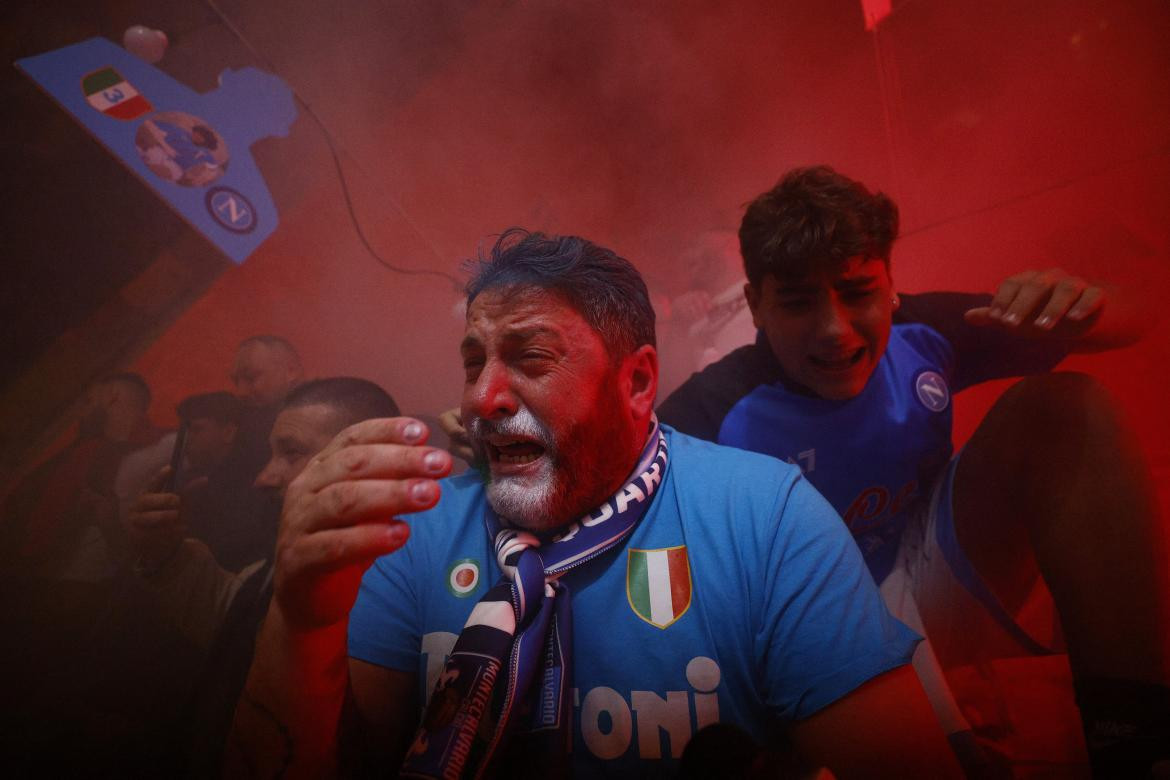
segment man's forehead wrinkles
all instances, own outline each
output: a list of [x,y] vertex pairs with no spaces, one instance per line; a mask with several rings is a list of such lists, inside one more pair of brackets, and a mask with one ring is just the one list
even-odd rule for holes
[[506,328],[503,334],[503,338],[510,341],[529,341],[540,338],[547,338],[560,339],[563,335],[561,329],[544,324],[540,324],[526,327],[522,325],[512,328]]
[[480,310],[469,319],[465,336],[461,345],[463,348],[481,346],[485,339],[496,339],[512,341],[526,341],[541,337],[563,339],[567,329],[564,324],[558,321],[558,311],[546,303],[493,307],[507,309],[498,313]]

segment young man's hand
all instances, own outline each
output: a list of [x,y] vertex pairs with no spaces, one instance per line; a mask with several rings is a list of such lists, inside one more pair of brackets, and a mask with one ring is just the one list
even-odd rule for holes
[[981,326],[995,326],[1017,330],[1023,335],[1052,335],[1063,338],[1076,338],[1086,333],[1093,327],[1105,306],[1107,297],[1105,289],[1059,269],[1050,269],[1042,271],[1029,270],[1010,276],[1001,282],[989,306],[971,309],[965,313],[965,319],[970,323]]

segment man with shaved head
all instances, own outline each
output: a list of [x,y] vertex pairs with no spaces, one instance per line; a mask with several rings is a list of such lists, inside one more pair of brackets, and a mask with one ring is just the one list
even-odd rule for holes
[[[299,353],[286,338],[270,334],[261,334],[246,338],[239,345],[231,375],[236,394],[247,404],[242,414],[239,435],[240,470],[249,482],[253,480],[270,459],[269,436],[283,400],[304,379],[304,371]],[[262,546],[267,550],[271,545],[273,538],[262,538]],[[275,525],[272,518],[266,518],[263,527],[270,529]]]
[[289,341],[279,336],[263,334],[250,337],[242,341],[238,348],[235,362],[231,377],[237,393],[244,400],[256,406],[264,407],[279,404],[290,391],[302,380],[303,370],[299,354]]
[[[174,599],[183,605],[175,609],[176,620],[184,629],[191,620],[188,633],[200,644],[208,645],[236,589],[260,569],[265,558],[271,560],[271,547],[237,575],[225,570],[201,539],[183,538],[188,530],[185,505],[190,496],[161,492],[162,474],[153,488],[138,496],[128,518],[129,530],[138,554],[138,571],[159,588],[174,592]],[[354,377],[334,377],[310,381],[296,389],[283,401],[271,435],[272,456],[255,480],[255,488],[270,492],[277,501],[282,500],[288,485],[317,453],[342,429],[366,419],[396,415],[400,412],[394,400],[376,383]],[[191,600],[201,598],[196,589],[207,586],[211,603],[205,607],[190,608]]]

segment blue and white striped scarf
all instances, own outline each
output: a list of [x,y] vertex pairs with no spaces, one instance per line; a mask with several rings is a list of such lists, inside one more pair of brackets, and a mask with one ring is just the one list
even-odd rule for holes
[[567,776],[572,713],[568,695],[572,677],[572,629],[570,595],[560,576],[623,543],[647,510],[666,473],[668,461],[666,440],[656,421],[638,462],[627,483],[596,510],[573,524],[564,533],[545,544],[527,531],[504,527],[490,507],[485,518],[503,576],[474,607],[436,685],[419,730],[399,776],[413,778],[478,778],[498,773],[507,743],[523,741],[524,763],[539,766],[543,777]]

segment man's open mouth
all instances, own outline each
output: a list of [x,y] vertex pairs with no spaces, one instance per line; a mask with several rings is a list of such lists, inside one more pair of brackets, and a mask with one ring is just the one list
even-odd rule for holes
[[857,365],[863,357],[866,348],[862,346],[853,351],[827,355],[810,355],[809,360],[818,368],[830,371],[842,371],[847,370]]
[[536,461],[545,454],[545,447],[535,441],[507,436],[493,436],[486,442],[487,448],[491,461],[509,465],[523,465]]

